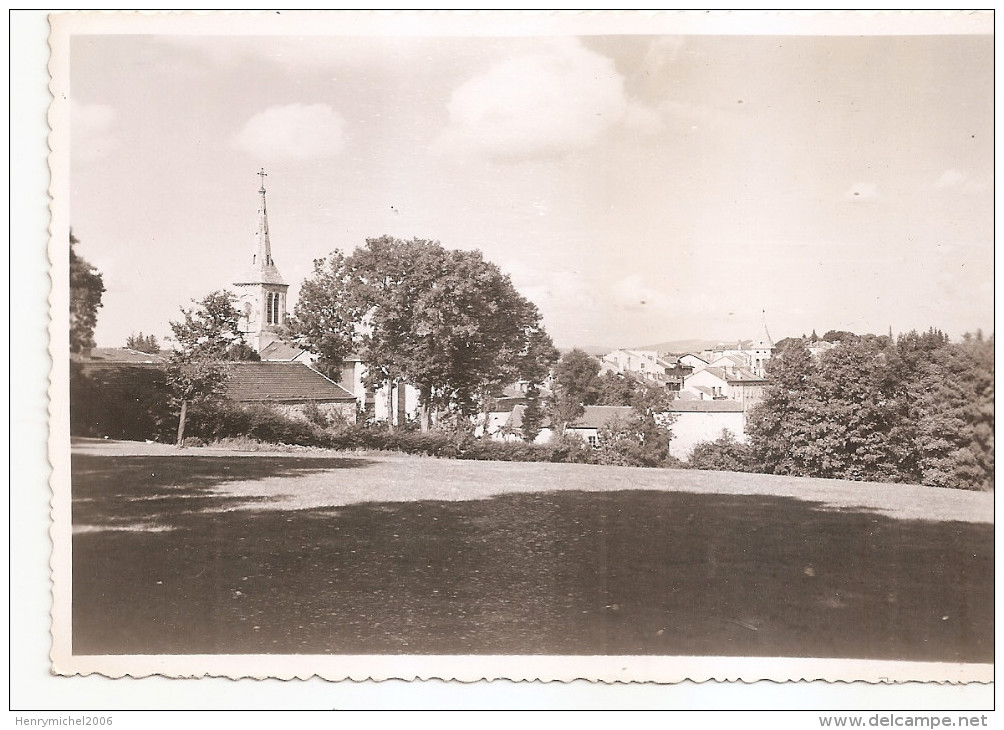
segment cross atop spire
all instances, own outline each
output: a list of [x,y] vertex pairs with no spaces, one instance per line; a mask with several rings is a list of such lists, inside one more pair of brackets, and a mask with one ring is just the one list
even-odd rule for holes
[[266,193],[264,184],[265,180],[264,179],[267,175],[262,166],[260,171],[256,174],[260,177],[261,183],[261,187],[259,191],[260,195]]

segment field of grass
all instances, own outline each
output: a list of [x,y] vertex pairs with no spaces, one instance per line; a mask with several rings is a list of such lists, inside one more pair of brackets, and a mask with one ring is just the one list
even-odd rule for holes
[[737,474],[578,465],[455,461],[376,454],[241,454],[138,444],[78,442],[73,452],[73,650],[75,654],[242,653],[325,654],[620,654],[830,657],[972,662],[993,662],[993,495],[901,485],[856,483]]

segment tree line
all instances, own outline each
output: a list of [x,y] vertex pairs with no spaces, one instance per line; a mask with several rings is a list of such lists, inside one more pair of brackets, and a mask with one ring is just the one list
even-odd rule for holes
[[980,333],[965,335],[960,342],[952,342],[942,331],[933,328],[924,333],[912,332],[893,337],[844,335],[833,348],[811,355],[805,338],[791,341],[770,359],[764,399],[748,414],[746,445],[726,435],[717,441],[696,446],[690,462],[696,467],[842,479],[919,483],[931,486],[978,490],[994,488],[994,339]]
[[[451,251],[432,240],[369,239],[349,256],[337,250],[315,263],[282,336],[317,355],[317,368],[337,380],[344,357],[358,354],[367,368],[367,387],[377,390],[406,383],[418,389],[422,433],[433,427],[471,434],[479,417],[486,421],[505,385],[524,382],[526,407],[518,436],[530,444],[547,424],[558,437],[591,405],[632,406],[631,417],[604,424],[594,461],[652,466],[667,465],[671,426],[666,389],[627,374],[600,373],[600,361],[578,349],[559,356],[534,304],[520,295],[507,275],[476,251]],[[954,344],[939,330],[898,336],[859,336],[843,331],[783,340],[769,363],[764,400],[748,414],[746,444],[729,436],[695,447],[690,464],[695,467],[847,479],[914,482],[950,488],[988,489],[993,487],[993,336],[969,335]],[[183,311],[181,320],[171,323],[175,346],[168,362],[166,400],[178,419],[177,442],[183,443],[188,406],[218,403],[227,377],[226,362],[259,359],[240,331],[234,294],[217,290]],[[76,237],[70,236],[70,338],[72,354],[93,346],[93,332],[104,287],[101,274],[75,252]],[[157,351],[159,343],[141,333],[128,341],[136,350]],[[809,353],[808,344],[821,339],[835,345],[817,355]],[[70,376],[80,382],[79,367]]]

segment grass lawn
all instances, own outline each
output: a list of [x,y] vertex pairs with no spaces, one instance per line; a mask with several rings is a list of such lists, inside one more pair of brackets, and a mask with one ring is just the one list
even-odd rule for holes
[[993,662],[993,496],[927,488],[732,474],[574,465],[465,462],[384,455],[317,454],[245,455],[133,445],[77,444],[73,456],[73,650],[75,654],[301,653],[312,654],[619,654],[831,657],[986,663]]

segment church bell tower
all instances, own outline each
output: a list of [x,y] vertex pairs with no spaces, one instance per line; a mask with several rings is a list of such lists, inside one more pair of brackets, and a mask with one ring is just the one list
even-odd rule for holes
[[286,305],[288,285],[281,276],[272,258],[266,206],[266,193],[264,181],[267,175],[263,168],[258,174],[261,180],[259,205],[250,264],[234,284],[238,298],[237,307],[240,317],[240,327],[249,345],[259,352],[273,342],[279,339],[275,333],[287,321]]

